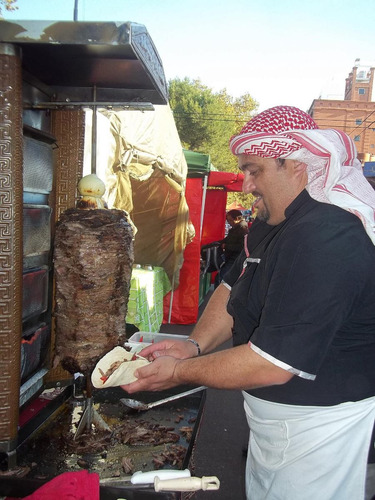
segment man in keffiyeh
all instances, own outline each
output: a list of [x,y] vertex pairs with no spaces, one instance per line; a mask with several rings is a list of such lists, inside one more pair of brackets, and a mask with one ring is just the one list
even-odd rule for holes
[[[239,167],[244,173],[243,191],[256,196],[257,217],[245,241],[244,250],[213,295],[188,341],[178,343],[170,341],[146,348],[141,354],[155,361],[138,372],[139,380],[125,389],[131,392],[148,389],[157,390],[185,383],[201,384],[211,387],[243,390],[245,410],[250,429],[249,447],[246,474],[246,494],[248,500],[359,500],[365,498],[366,469],[375,415],[375,192],[362,174],[352,140],[344,133],[334,130],[319,130],[312,118],[297,108],[280,106],[256,115],[230,143],[231,151],[238,156]],[[207,354],[232,336],[233,348]]]
[[336,130],[320,130],[310,116],[297,108],[286,106],[278,106],[261,113],[245,125],[239,134],[231,139],[230,146],[233,154],[238,155],[242,154],[259,156],[265,158],[278,158],[299,160],[307,164],[308,181],[306,187],[310,195],[316,200],[336,205],[355,214],[361,219],[366,230],[371,239],[375,244],[375,193],[371,186],[362,173],[362,167],[357,157],[357,153],[352,139],[343,132]]

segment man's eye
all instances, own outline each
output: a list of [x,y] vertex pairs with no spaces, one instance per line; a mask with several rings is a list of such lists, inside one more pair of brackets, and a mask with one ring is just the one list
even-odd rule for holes
[[239,166],[239,170],[243,173],[247,173],[251,176],[256,176],[257,172],[258,174],[258,169],[254,170],[255,169],[249,169],[249,167],[243,166]]

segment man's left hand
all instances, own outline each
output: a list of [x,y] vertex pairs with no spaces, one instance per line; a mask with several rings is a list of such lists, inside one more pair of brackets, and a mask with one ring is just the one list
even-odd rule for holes
[[135,375],[138,380],[130,384],[121,386],[121,388],[128,392],[129,394],[142,391],[161,391],[179,385],[179,382],[174,377],[175,369],[179,360],[168,356],[163,356],[156,359],[148,365],[136,370]]

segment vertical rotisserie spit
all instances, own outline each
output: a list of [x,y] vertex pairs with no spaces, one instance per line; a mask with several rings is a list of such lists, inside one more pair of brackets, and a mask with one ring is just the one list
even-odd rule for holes
[[61,217],[56,227],[54,262],[56,286],[56,354],[63,367],[71,373],[80,372],[86,376],[90,375],[97,361],[110,350],[124,342],[126,333],[125,321],[127,310],[133,260],[132,230],[124,212],[119,210],[96,209],[92,210],[68,209]]

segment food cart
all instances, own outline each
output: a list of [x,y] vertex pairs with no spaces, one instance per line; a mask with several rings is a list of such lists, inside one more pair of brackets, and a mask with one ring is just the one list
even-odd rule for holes
[[[1,212],[2,244],[0,250],[2,283],[1,287],[0,378],[0,494],[12,496],[24,496],[57,474],[66,470],[67,464],[60,438],[66,434],[62,416],[78,405],[82,396],[70,374],[52,364],[54,343],[52,252],[55,223],[66,209],[74,207],[77,199],[77,184],[83,173],[85,141],[85,109],[92,109],[94,117],[98,108],[133,110],[152,113],[155,105],[167,105],[167,88],[161,60],[145,27],[135,23],[96,22],[0,21],[0,97],[1,125],[0,169],[2,208]],[[181,467],[186,467],[199,420],[203,395],[199,394],[174,410],[180,422],[190,421],[191,432],[189,438],[182,438]],[[101,459],[76,458],[68,470],[97,467],[99,462],[108,468],[110,461],[104,460],[102,451]],[[107,394],[102,406],[107,409],[109,420],[124,419],[124,409],[112,404],[111,394]],[[92,171],[95,172],[96,122],[93,118],[92,133]],[[128,498],[140,498],[138,490],[133,488],[126,493]],[[139,462],[151,466],[150,453]],[[103,498],[112,498],[111,493],[103,486]],[[51,442],[57,446],[55,453],[50,456]],[[174,494],[162,495],[157,498],[175,498]],[[155,414],[162,418],[162,411],[155,409]],[[37,450],[37,456],[32,458],[32,449]],[[120,492],[116,489],[113,498],[118,498]]]

